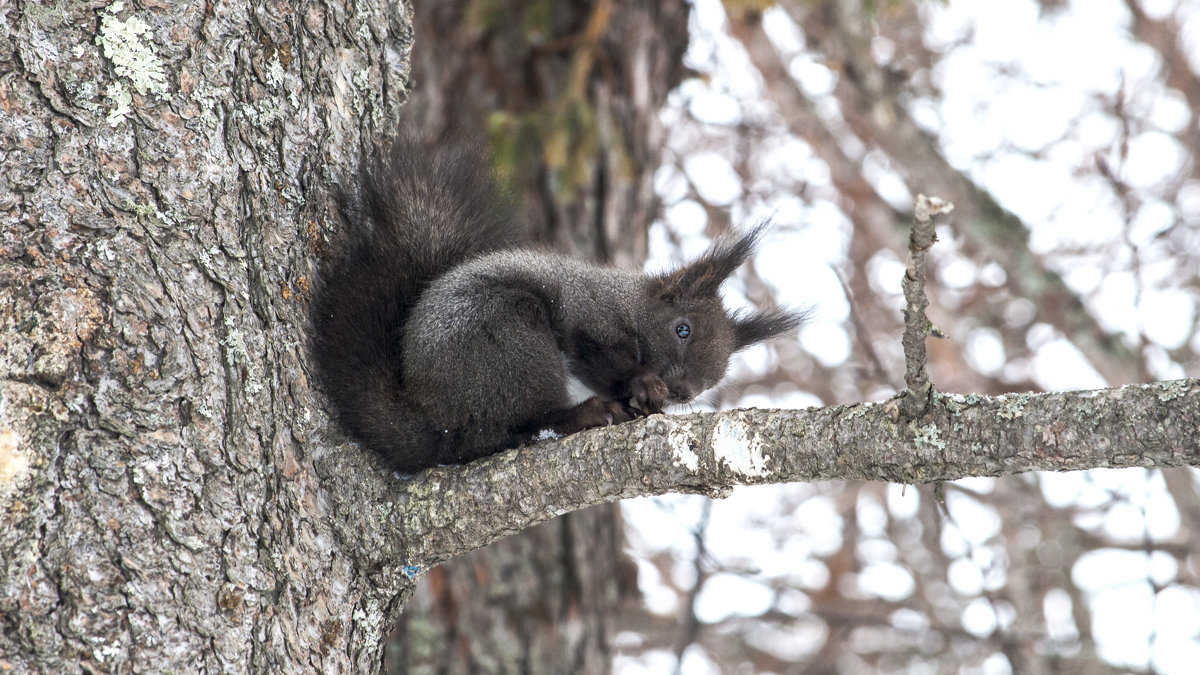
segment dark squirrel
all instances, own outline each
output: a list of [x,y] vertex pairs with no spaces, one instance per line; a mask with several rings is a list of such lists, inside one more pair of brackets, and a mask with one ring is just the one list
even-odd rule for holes
[[478,144],[427,144],[410,132],[399,136],[384,154],[364,161],[356,184],[342,203],[348,227],[341,259],[323,269],[313,293],[311,349],[319,378],[342,426],[355,440],[379,453],[396,470],[410,473],[436,464],[463,463],[530,441],[547,431],[562,435],[660,412],[666,404],[688,403],[721,380],[733,352],[794,328],[804,320],[804,312],[784,310],[727,313],[717,289],[750,255],[764,227],[720,239],[696,261],[671,272],[656,275],[617,269],[535,249],[503,199]]

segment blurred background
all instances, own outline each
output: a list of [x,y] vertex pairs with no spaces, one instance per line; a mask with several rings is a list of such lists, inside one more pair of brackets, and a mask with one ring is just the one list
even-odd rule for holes
[[[941,391],[988,394],[1092,388],[1200,375],[1195,304],[1200,243],[1200,183],[1196,171],[1200,100],[1200,2],[1018,2],[879,3],[872,17],[836,3],[780,2],[757,15],[703,0],[694,3],[686,65],[694,71],[671,95],[665,111],[669,151],[655,182],[664,212],[651,231],[651,267],[695,255],[713,232],[768,216],[777,227],[748,273],[727,289],[730,299],[817,305],[817,317],[795,341],[755,348],[741,357],[727,386],[710,401],[715,407],[807,407],[885,398],[904,387],[901,347],[905,229],[916,191],[954,201],[931,256],[931,318],[950,338],[929,341],[931,377]],[[990,673],[1195,672],[1200,668],[1200,504],[1195,471],[1127,469],[967,480],[946,485],[943,505],[926,486],[838,483],[742,488],[725,501],[679,496],[623,504],[645,602],[631,630],[618,633],[617,673],[968,672]]]
[[[458,98],[470,99],[503,156],[535,149],[539,167],[509,170],[528,179],[547,238],[613,262],[656,270],[693,258],[719,233],[768,217],[775,227],[751,265],[724,287],[728,303],[812,304],[817,314],[796,338],[750,349],[737,359],[725,385],[691,408],[818,406],[885,399],[903,387],[901,288],[912,199],[919,192],[952,201],[930,258],[929,316],[949,338],[929,341],[931,381],[941,391],[978,394],[1094,388],[1200,375],[1196,306],[1200,249],[1200,124],[1200,3],[1193,0],[952,0],[948,2],[699,0],[622,24],[639,1],[596,0],[569,17],[543,3],[457,3],[466,13],[417,7],[416,81],[428,94],[431,117],[462,119]],[[829,482],[739,489],[727,500],[674,496],[624,502],[619,512],[592,510],[543,526],[541,545],[516,537],[430,573],[396,635],[395,672],[500,672],[485,656],[519,644],[526,672],[707,673],[1195,673],[1200,663],[1200,489],[1196,471],[1124,469],[964,480],[943,486],[944,502],[931,487]],[[520,76],[521,93],[455,72],[445,51],[469,44],[510,78]],[[546,654],[582,653],[570,667],[528,655],[541,642]],[[609,160],[581,167],[572,157],[598,153]],[[500,16],[518,20],[512,34],[499,29]],[[531,89],[550,103],[532,110]],[[454,36],[423,48],[430,35]]]

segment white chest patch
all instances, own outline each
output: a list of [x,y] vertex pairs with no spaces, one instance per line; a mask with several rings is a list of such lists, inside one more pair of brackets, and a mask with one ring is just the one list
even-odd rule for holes
[[567,391],[570,405],[577,405],[597,394],[592,390],[578,378],[574,374],[567,373]]
[[598,394],[586,385],[583,381],[573,374],[569,361],[565,355],[563,355],[563,364],[566,375],[566,379],[567,393],[570,405],[576,405]]

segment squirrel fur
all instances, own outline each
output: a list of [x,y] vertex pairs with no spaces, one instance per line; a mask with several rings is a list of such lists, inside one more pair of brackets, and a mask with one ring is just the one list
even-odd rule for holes
[[379,453],[396,471],[413,472],[436,464],[464,463],[534,439],[547,430],[563,435],[660,412],[666,404],[687,403],[722,379],[733,352],[794,328],[804,320],[804,312],[783,310],[727,313],[717,289],[751,254],[764,227],[720,239],[695,262],[661,275],[622,270],[536,249],[502,198],[478,143],[427,143],[412,132],[404,132],[378,157],[364,160],[356,185],[342,199],[348,225],[341,257],[323,268],[313,293],[311,351],[319,378],[342,426],[355,440]]

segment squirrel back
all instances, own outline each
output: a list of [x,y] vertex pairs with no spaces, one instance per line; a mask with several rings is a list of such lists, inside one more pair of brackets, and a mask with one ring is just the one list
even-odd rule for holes
[[751,255],[764,227],[720,239],[698,261],[660,276],[616,269],[533,249],[504,202],[478,148],[462,144],[423,144],[410,134],[397,139],[383,156],[364,163],[355,196],[345,208],[349,222],[343,256],[320,275],[312,300],[312,352],[318,375],[343,427],[356,440],[379,453],[397,470],[411,472],[436,464],[466,462],[542,436],[546,432],[565,434],[660,412],[667,403],[687,403],[722,379],[732,352],[792,329],[804,320],[804,312],[775,310],[730,314],[722,306],[717,287]]

